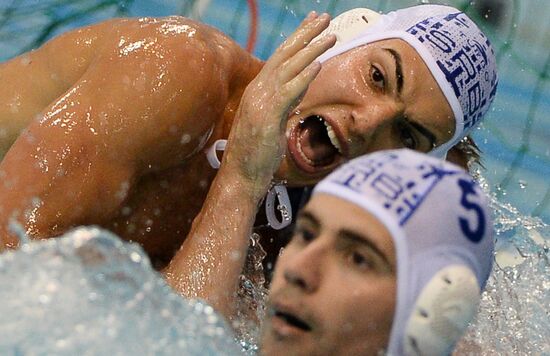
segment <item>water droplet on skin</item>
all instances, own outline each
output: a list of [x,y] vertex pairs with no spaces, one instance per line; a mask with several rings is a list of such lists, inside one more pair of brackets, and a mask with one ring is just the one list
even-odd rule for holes
[[181,138],[180,143],[182,144],[186,144],[190,142],[191,140],[191,135],[187,134],[184,134]]
[[239,251],[233,250],[235,251],[231,251],[230,256],[231,259],[235,261],[239,260],[241,256],[241,255],[240,251]]
[[135,224],[130,223],[127,227],[127,232],[131,234],[135,232],[136,228]]
[[32,61],[29,57],[28,55],[24,55],[21,59],[21,63],[23,66],[27,66],[32,63]]
[[130,186],[129,182],[125,181],[126,182],[122,182],[119,189],[115,194],[116,198],[122,200],[124,200],[127,196]]
[[20,96],[18,95],[16,95],[8,104],[10,108],[11,113],[17,113],[20,111],[21,103]]

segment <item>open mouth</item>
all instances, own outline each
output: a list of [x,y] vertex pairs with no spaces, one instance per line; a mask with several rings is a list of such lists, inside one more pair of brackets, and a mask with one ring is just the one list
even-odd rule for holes
[[280,311],[275,311],[274,316],[280,319],[290,326],[304,331],[308,332],[312,330],[310,325],[309,325],[305,322],[297,317],[291,314]]
[[345,148],[343,148],[342,141],[337,132],[330,123],[322,117],[317,115],[312,115],[300,121],[291,134],[289,148],[292,158],[299,168],[309,173],[316,173],[337,164],[339,160],[343,157]]

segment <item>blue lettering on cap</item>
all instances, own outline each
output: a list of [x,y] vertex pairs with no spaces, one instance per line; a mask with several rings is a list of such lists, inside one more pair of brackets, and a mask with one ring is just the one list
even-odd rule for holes
[[[385,154],[358,162],[352,166],[342,167],[338,175],[331,178],[332,182],[343,186],[360,194],[369,192],[374,193],[381,202],[382,207],[397,216],[399,225],[403,226],[413,215],[421,205],[424,200],[444,177],[460,173],[460,170],[450,170],[427,163],[420,164],[413,167],[407,167],[397,160],[397,156],[393,154]],[[399,166],[406,168],[407,178],[399,175]],[[394,169],[389,170],[381,169],[388,164],[392,164]]]
[[[496,72],[489,67],[488,51],[494,54],[489,41],[482,32],[476,32],[478,39],[468,37],[468,30],[475,25],[461,12],[447,15],[443,18],[434,16],[426,19],[410,27],[406,32],[414,36],[422,43],[429,47],[439,68],[452,88],[461,105],[464,117],[464,128],[469,129],[478,123],[482,117],[485,109],[492,100],[496,92]],[[489,93],[481,83],[482,79],[490,82]],[[463,44],[459,45],[455,39],[464,38]]]

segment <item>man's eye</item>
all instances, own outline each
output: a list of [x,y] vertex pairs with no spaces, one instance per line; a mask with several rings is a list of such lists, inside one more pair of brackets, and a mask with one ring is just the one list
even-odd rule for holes
[[296,228],[295,232],[294,237],[297,238],[301,239],[303,241],[308,242],[313,240],[315,236],[313,232],[307,229],[303,228]]
[[353,266],[362,270],[370,269],[373,267],[371,261],[368,260],[365,256],[358,252],[354,251],[351,251],[348,257],[349,261]]
[[417,148],[417,143],[413,133],[411,129],[405,126],[401,126],[399,130],[400,140],[404,147],[414,150]]
[[385,87],[385,80],[384,76],[380,70],[374,66],[371,66],[370,73],[370,78],[373,85],[380,89],[384,89]]

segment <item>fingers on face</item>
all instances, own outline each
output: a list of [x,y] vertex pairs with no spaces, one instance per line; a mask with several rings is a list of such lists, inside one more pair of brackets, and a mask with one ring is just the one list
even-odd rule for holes
[[301,50],[295,55],[283,63],[278,74],[281,83],[285,83],[293,79],[318,57],[335,44],[336,39],[334,35],[330,35],[318,40],[317,40]]
[[291,80],[282,85],[278,98],[283,99],[278,104],[284,107],[283,109],[287,110],[296,105],[307,89],[309,85],[319,72],[321,68],[321,64],[316,61],[310,64]]
[[317,11],[310,11],[306,17],[305,18],[300,25],[301,26],[313,20],[319,16],[316,12]]
[[323,14],[319,16],[313,15],[312,19],[306,18],[295,32],[285,40],[283,44],[278,48],[266,65],[278,66],[292,56],[305,47],[318,35],[325,29],[327,28],[330,22],[330,16],[327,14]]

